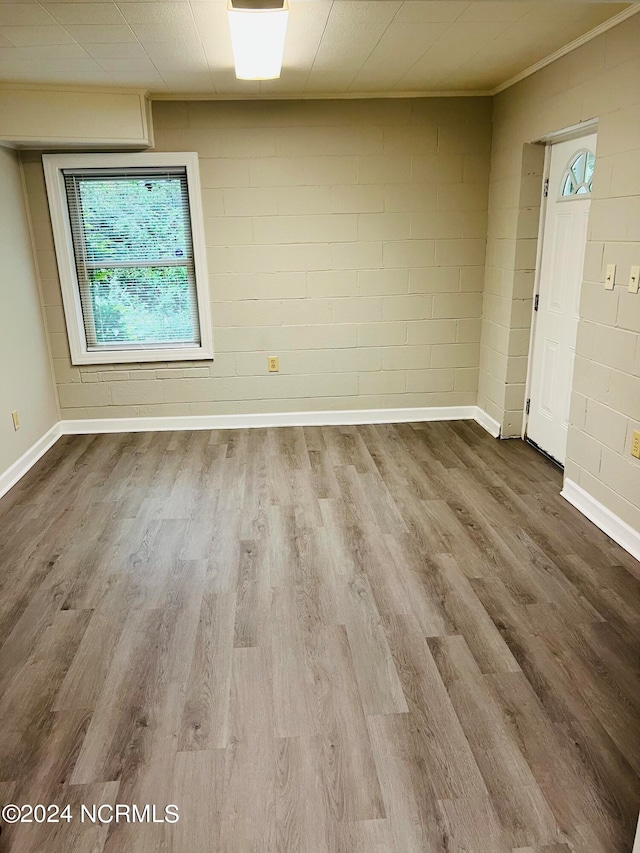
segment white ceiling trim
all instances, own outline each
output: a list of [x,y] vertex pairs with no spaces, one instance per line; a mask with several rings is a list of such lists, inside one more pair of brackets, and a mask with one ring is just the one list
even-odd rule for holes
[[[270,94],[268,100],[319,100],[332,99],[337,100],[395,98],[444,97],[483,97],[494,96],[527,78],[543,68],[575,50],[640,12],[640,2],[636,2],[621,12],[524,70],[490,90],[432,91],[390,92],[386,91],[359,93],[308,93],[276,95]],[[240,95],[236,93],[225,95],[212,95],[208,93],[159,93],[151,95],[153,100],[179,101],[184,100],[265,100],[261,94]]]
[[153,101],[213,100],[217,101],[292,100],[355,100],[378,99],[400,99],[430,97],[438,98],[455,97],[485,97],[493,95],[493,91],[469,90],[460,91],[424,91],[394,92],[384,91],[376,92],[320,93],[279,94],[270,93],[266,96],[258,93],[245,95],[237,93],[221,94],[197,93],[159,93],[150,95]]
[[573,51],[640,12],[640,2],[634,4],[591,30],[523,71],[497,86],[488,94],[495,95],[523,80],[562,57]]

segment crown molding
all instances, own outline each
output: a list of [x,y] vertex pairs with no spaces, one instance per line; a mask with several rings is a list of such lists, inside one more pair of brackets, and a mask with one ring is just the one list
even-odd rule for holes
[[80,84],[53,83],[39,82],[14,82],[5,80],[0,83],[0,92],[7,91],[30,91],[34,90],[43,91],[86,94],[94,93],[103,94],[135,94],[144,97],[148,97],[148,90],[143,87],[136,86],[126,87],[102,86],[98,84],[90,84],[86,85]]
[[207,93],[157,93],[151,92],[151,100],[156,101],[285,101],[318,100],[347,100],[388,99],[485,97],[490,97],[494,92],[487,90],[420,91],[406,92],[390,92],[386,91],[351,93],[293,93],[280,95],[276,94],[259,94],[254,93],[245,95],[236,93],[223,94]]
[[601,35],[640,12],[640,3],[633,3],[626,9],[544,58],[500,84],[486,94],[494,96],[518,83],[559,59]]

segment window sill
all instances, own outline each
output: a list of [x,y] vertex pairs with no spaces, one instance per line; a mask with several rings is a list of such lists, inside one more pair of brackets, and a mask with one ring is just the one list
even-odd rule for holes
[[179,347],[177,348],[166,348],[114,351],[88,351],[72,354],[71,360],[74,365],[114,364],[160,362],[194,361],[203,360],[213,360],[214,352],[202,347]]

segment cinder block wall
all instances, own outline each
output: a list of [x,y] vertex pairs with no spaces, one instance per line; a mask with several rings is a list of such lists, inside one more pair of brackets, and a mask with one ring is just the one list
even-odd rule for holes
[[[429,406],[476,405],[491,137],[491,99],[480,98],[403,100],[240,102],[154,102],[153,113],[157,150],[199,152],[216,354],[214,362],[73,367],[70,362],[40,158],[26,154],[24,164],[33,219],[63,419]],[[267,374],[267,355],[280,356],[280,374]]]
[[[479,394],[479,405],[502,424],[504,435],[520,435],[525,391],[525,371],[530,325],[537,228],[530,223],[528,236],[519,229],[522,218],[537,210],[540,190],[539,158],[531,157],[531,140],[591,118],[599,117],[597,158],[580,310],[566,475],[636,529],[640,531],[640,462],[630,456],[631,432],[640,428],[640,296],[627,292],[631,264],[640,264],[640,16],[635,16],[494,98],[495,102],[488,244]],[[608,263],[618,264],[617,285],[614,291],[604,291],[605,270]]]

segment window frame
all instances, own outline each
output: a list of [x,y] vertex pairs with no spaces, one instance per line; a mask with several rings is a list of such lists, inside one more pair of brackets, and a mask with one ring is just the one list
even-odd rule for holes
[[[596,154],[588,148],[580,148],[570,158],[561,178],[558,200],[562,202],[574,201],[592,197],[592,183],[595,171]],[[594,167],[589,181],[576,182],[575,173],[573,173],[573,166],[583,154],[585,157],[584,176],[586,177],[586,169],[589,155],[594,158]],[[564,190],[565,185],[568,178],[571,178],[576,187],[576,191],[565,195]],[[586,187],[585,193],[579,193],[580,187]]]
[[[42,158],[66,325],[72,364],[77,365],[188,361],[214,359],[214,350],[210,306],[203,217],[197,152],[166,153],[143,152],[138,153],[80,154],[44,154]],[[114,169],[131,167],[148,168],[183,167],[186,173],[194,264],[196,298],[200,337],[200,345],[176,345],[141,347],[118,350],[92,350],[88,348],[85,331],[64,176],[64,169]]]

